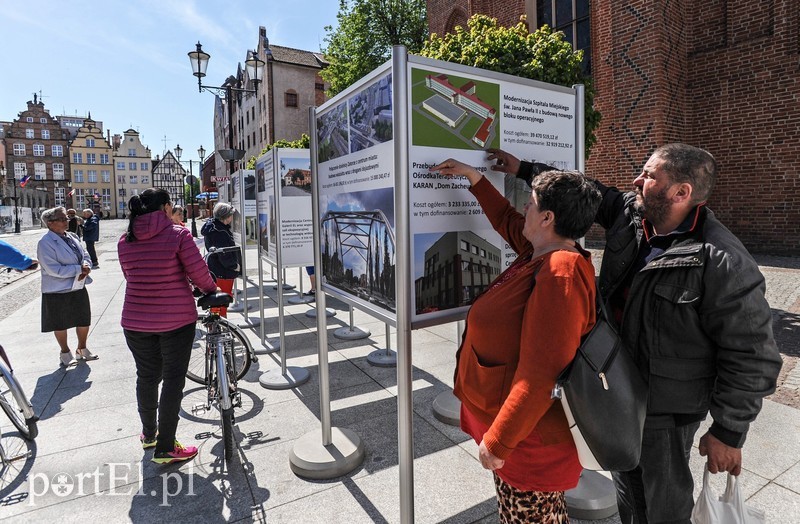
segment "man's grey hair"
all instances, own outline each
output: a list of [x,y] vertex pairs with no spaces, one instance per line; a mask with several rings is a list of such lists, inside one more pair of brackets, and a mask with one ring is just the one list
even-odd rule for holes
[[59,212],[65,216],[67,215],[66,209],[62,206],[49,209],[42,212],[41,217],[42,222],[46,224],[50,222],[53,222],[56,216]]

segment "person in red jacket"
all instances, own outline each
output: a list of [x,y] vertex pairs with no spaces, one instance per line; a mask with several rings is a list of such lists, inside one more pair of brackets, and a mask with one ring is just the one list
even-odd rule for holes
[[[140,438],[143,448],[155,448],[152,461],[162,464],[191,459],[197,452],[197,447],[181,445],[175,438],[186,373],[190,358],[197,320],[197,311],[189,280],[205,294],[218,290],[189,230],[171,222],[172,204],[169,193],[162,189],[150,188],[131,198],[128,203],[130,214],[128,230],[118,241],[119,260],[127,282],[121,322],[128,347],[133,355],[137,370],[137,399],[142,428]],[[163,377],[160,399],[157,391]]]
[[447,176],[465,176],[471,184],[470,190],[477,199],[494,229],[512,246],[518,257],[473,303],[468,314],[465,335],[458,351],[453,393],[461,400],[461,428],[479,444],[479,458],[483,467],[493,471],[501,522],[568,522],[564,491],[576,487],[582,470],[561,404],[550,398],[557,376],[573,359],[582,338],[595,324],[595,276],[590,254],[575,242],[589,230],[601,199],[600,194],[581,173],[572,171],[551,171],[536,178],[524,214],[517,212],[480,172],[466,164],[450,159],[430,169]]

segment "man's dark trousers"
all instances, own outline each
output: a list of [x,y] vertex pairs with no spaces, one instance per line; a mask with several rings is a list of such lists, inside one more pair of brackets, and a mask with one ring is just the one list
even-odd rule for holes
[[689,524],[694,503],[693,496],[693,478],[688,463],[695,435],[700,425],[700,421],[685,425],[668,427],[648,428],[646,423],[643,436],[642,452],[639,464],[634,470],[623,472],[611,472],[617,491],[617,499],[619,514],[622,524],[661,524],[672,523]]

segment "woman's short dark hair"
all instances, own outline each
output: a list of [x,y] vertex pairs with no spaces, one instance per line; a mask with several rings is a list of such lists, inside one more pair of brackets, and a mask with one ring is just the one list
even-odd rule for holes
[[582,237],[587,233],[593,222],[601,201],[601,195],[593,182],[580,172],[576,171],[548,171],[540,174],[532,180],[532,189],[535,193],[540,211],[552,211],[555,216],[555,232],[559,235],[566,238],[575,239]]
[[159,188],[151,188],[144,190],[140,195],[134,195],[128,200],[129,222],[125,241],[132,242],[136,240],[133,230],[134,221],[136,217],[149,213],[162,210],[163,206],[171,202],[170,194],[166,190]]

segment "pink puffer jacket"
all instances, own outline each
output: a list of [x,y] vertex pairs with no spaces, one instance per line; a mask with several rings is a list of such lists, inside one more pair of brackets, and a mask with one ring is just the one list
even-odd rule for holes
[[217,287],[188,229],[173,224],[164,212],[152,212],[135,218],[134,227],[135,241],[127,242],[124,233],[118,243],[118,256],[127,284],[121,322],[122,328],[144,332],[168,332],[197,321],[197,310],[188,279],[205,293],[213,292]]

